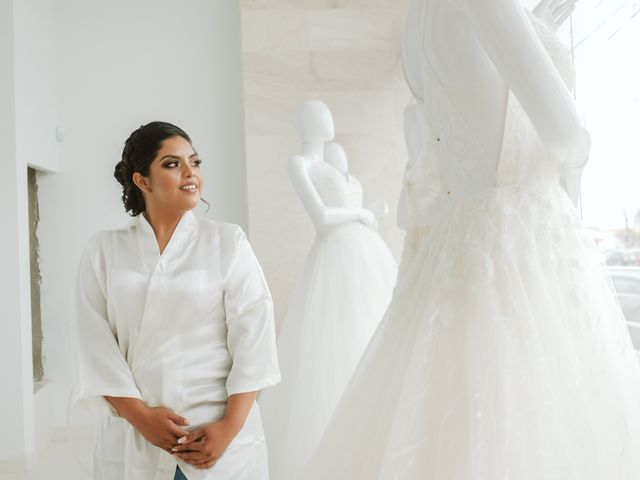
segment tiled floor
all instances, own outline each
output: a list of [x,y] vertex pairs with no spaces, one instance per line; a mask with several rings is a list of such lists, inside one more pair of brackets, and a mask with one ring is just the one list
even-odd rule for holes
[[72,439],[56,441],[52,442],[38,459],[34,468],[27,473],[11,474],[0,472],[0,480],[91,480],[91,455],[93,447],[94,437],[90,433],[77,435]]

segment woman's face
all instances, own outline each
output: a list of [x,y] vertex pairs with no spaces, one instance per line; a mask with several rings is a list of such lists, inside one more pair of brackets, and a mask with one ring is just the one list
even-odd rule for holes
[[143,189],[146,206],[156,210],[172,210],[185,211],[190,210],[197,206],[203,186],[203,180],[200,168],[201,160],[189,142],[180,136],[174,136],[163,141],[160,148],[150,166],[149,176],[145,178],[141,176],[140,181],[147,187]]

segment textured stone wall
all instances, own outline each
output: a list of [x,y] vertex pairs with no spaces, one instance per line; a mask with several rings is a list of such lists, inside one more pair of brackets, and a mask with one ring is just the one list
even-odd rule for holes
[[382,198],[390,204],[391,215],[380,221],[379,231],[398,259],[401,250],[402,236],[395,223],[395,213],[406,156],[402,127],[402,112],[410,96],[403,77],[400,61],[400,42],[408,0],[242,0],[243,60],[246,112],[248,188],[251,241],[262,264],[274,297],[278,321],[284,315],[291,291],[313,239],[313,228],[290,183],[286,169],[288,159],[300,149],[292,123],[293,112],[298,104],[309,99],[321,99],[333,112],[336,130],[336,140],[343,145],[349,158],[350,171],[364,185],[365,205]]

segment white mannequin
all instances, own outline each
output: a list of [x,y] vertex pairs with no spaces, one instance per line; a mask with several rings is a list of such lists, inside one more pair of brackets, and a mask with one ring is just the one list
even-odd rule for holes
[[[408,159],[405,169],[405,176],[407,171],[418,163],[418,158],[423,147],[422,132],[422,124],[419,120],[420,113],[419,110],[420,106],[413,97],[406,107],[404,113],[403,129],[407,149]],[[406,182],[403,182],[397,209],[397,225],[402,230],[407,230],[409,223],[409,207],[408,203],[409,201]]]
[[[317,230],[323,230],[329,226],[357,220],[374,229],[378,226],[375,215],[370,209],[333,208],[325,206],[312,182],[315,174],[315,166],[325,161],[325,143],[334,138],[334,125],[332,116],[327,106],[321,101],[314,100],[305,102],[298,107],[294,119],[294,124],[302,142],[302,152],[292,157],[289,163],[289,173],[294,187]],[[343,160],[346,166],[346,154]]]
[[[289,171],[294,187],[318,231],[289,300],[289,305],[277,337],[279,361],[283,380],[279,387],[265,393],[260,400],[269,452],[271,478],[284,480],[301,478],[300,471],[314,449],[370,339],[382,318],[391,298],[397,274],[397,265],[389,249],[375,229],[376,220],[374,211],[362,207],[362,189],[360,183],[348,173],[348,161],[344,150],[338,143],[326,143],[334,137],[334,126],[330,110],[321,101],[307,101],[298,108],[295,115],[295,126],[302,141],[302,153],[290,158]],[[386,214],[386,204],[380,202],[372,207],[377,213]]]
[[[513,0],[412,0],[408,21],[415,25],[406,38],[420,38],[419,45],[406,45],[402,58],[423,68],[406,72],[414,93],[422,93],[423,102],[410,103],[405,111],[407,146],[410,156],[406,177],[408,212],[406,224],[413,230],[430,224],[431,230],[414,251],[406,245],[393,298],[312,455],[299,478],[307,480],[432,479],[567,479],[640,478],[640,411],[640,368],[607,274],[598,266],[597,250],[557,180],[560,164],[574,171],[586,160],[588,137],[578,119],[564,80],[569,83],[569,57],[551,31]],[[506,97],[506,113],[483,98],[473,98],[472,89],[477,97]],[[564,16],[544,0],[554,22]],[[493,173],[491,160],[506,160]],[[429,24],[415,26],[416,16]]]
[[[348,161],[346,153],[342,145],[336,142],[327,142],[324,146],[324,157],[325,161],[334,167],[339,172],[344,175],[347,182],[349,182],[350,176],[348,170]],[[376,218],[385,217],[389,212],[389,207],[386,201],[381,200],[379,201],[375,201],[368,206],[367,209],[372,211]]]
[[[505,112],[508,88],[512,90],[527,113],[540,137],[551,153],[566,161],[564,167],[565,187],[575,204],[579,193],[579,177],[586,162],[591,139],[581,122],[573,99],[536,34],[519,0],[429,0],[426,26],[421,25],[424,0],[411,0],[404,46],[404,56],[426,55],[460,112],[488,154],[493,158],[499,158],[502,136],[495,133],[504,131]],[[556,30],[572,11],[576,1],[543,0],[533,11]],[[403,65],[407,81],[417,99],[424,98],[422,79],[419,69],[420,62],[408,62]]]
[[405,245],[402,252],[401,264],[410,262],[422,239],[429,233],[430,225],[420,225],[416,215],[414,199],[409,192],[407,182],[407,173],[419,163],[419,157],[423,147],[423,124],[420,120],[421,108],[416,100],[412,98],[405,109],[403,126],[408,156],[408,161],[405,168],[405,178],[403,182],[396,213],[397,225],[401,230],[405,231]]
[[328,142],[324,144],[324,160],[344,176],[347,181],[349,180],[348,161],[345,151],[341,144],[334,142]]
[[556,32],[564,22],[571,14],[575,9],[575,4],[577,0],[541,0],[533,10],[532,13],[542,20]]

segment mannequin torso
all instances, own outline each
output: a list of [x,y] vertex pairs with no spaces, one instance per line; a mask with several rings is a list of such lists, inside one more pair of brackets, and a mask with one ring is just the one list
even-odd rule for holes
[[[447,187],[455,194],[473,191],[489,186],[495,181],[504,136],[508,97],[511,91],[521,105],[550,155],[557,158],[564,178],[578,177],[587,159],[590,139],[578,116],[572,96],[528,17],[531,16],[517,0],[412,0],[403,47],[403,65],[408,84],[419,102],[426,101],[425,114],[431,117],[433,135],[427,134],[427,141],[441,141],[442,124],[437,125],[439,110],[456,118],[444,120],[452,137],[465,130],[459,137],[477,143],[477,147],[467,147],[466,155],[458,149],[456,154],[479,166],[467,168],[469,178],[457,179],[457,172],[466,169],[446,158],[442,166]],[[576,203],[578,189],[574,187],[570,195]]]
[[295,190],[318,232],[325,230],[330,226],[353,221],[360,221],[373,228],[377,227],[377,222],[372,211],[362,208],[334,207],[326,205],[322,200],[314,184],[315,180],[326,173],[328,167],[338,173],[336,169],[324,161],[324,143],[333,139],[334,133],[333,119],[329,110],[325,104],[319,101],[309,101],[302,104],[297,110],[294,122],[302,141],[302,152],[292,157],[289,162],[289,174]]

